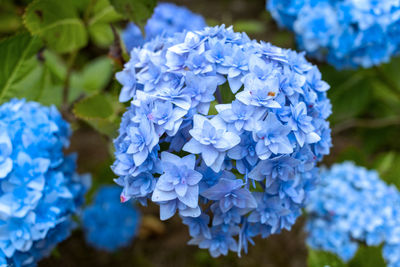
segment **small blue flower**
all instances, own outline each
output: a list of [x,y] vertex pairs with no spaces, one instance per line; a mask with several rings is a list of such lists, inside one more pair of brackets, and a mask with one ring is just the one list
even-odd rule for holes
[[137,166],[141,165],[145,161],[152,150],[158,143],[158,137],[155,132],[154,127],[147,119],[142,117],[138,127],[132,127],[129,132],[126,138],[130,138],[129,139],[131,143],[127,149],[126,153],[132,155],[135,165]]
[[220,178],[219,183],[201,193],[202,196],[207,198],[211,200],[219,201],[219,206],[223,212],[227,212],[229,210],[234,206],[242,209],[247,208],[251,209],[257,207],[257,204],[254,198],[248,189],[243,188],[244,184],[243,181],[235,179],[235,180],[223,178]]
[[273,113],[269,113],[265,120],[258,122],[258,129],[254,137],[257,143],[256,148],[256,152],[258,156],[262,161],[269,158],[273,155],[291,153],[293,152],[293,148],[289,140],[288,135],[291,131],[291,127],[287,125],[283,125],[277,118]]
[[255,127],[255,123],[259,118],[261,114],[262,117],[262,112],[256,111],[256,108],[251,106],[246,105],[235,99],[231,104],[225,104],[215,105],[220,117],[229,125],[232,125],[234,130],[239,132],[243,129],[247,131],[252,131]]
[[224,124],[218,116],[210,120],[202,116],[196,114],[193,119],[194,123],[193,129],[189,131],[193,138],[183,147],[185,151],[196,154],[201,154],[203,159],[207,166],[211,167],[215,172],[219,172],[225,156],[226,151],[240,143],[240,137],[234,133],[226,131]]
[[140,174],[137,176],[133,176],[129,175],[125,176],[122,176],[114,180],[117,184],[124,187],[124,189],[121,194],[121,201],[123,202],[127,201],[131,198],[141,198],[149,196],[154,190],[156,183],[156,181],[152,174],[148,173],[149,172],[145,172]]
[[190,241],[189,240],[189,244],[197,244],[201,248],[205,249],[209,249],[211,256],[216,257],[223,255],[227,255],[229,250],[236,252],[238,248],[237,241],[232,237],[240,231],[235,227],[228,230],[230,231],[223,231],[220,227],[216,227],[211,229],[211,237],[207,238],[208,237],[195,238]]
[[163,202],[178,199],[185,205],[193,209],[198,207],[198,202],[199,188],[198,183],[202,178],[202,174],[194,170],[195,164],[195,156],[191,155],[181,158],[173,154],[166,152],[162,152],[161,159],[163,169],[163,173],[158,180],[154,191],[152,195],[152,201],[157,202]]
[[117,186],[104,186],[99,189],[95,196],[93,204],[85,208],[82,215],[82,222],[86,240],[89,244],[95,248],[111,252],[123,247],[129,246],[136,234],[138,227],[140,218],[138,213],[130,202],[124,203],[120,203],[119,198],[120,191]]
[[201,236],[207,238],[211,238],[211,232],[209,227],[208,227],[210,220],[209,216],[205,214],[203,214],[197,217],[183,217],[181,221],[189,227],[189,231],[191,236],[196,237]]
[[265,181],[267,187],[269,187],[275,180],[279,179],[283,181],[294,180],[296,172],[295,167],[300,163],[298,160],[288,156],[280,156],[272,159],[268,161],[260,161],[255,167],[249,174],[249,178],[259,181]]

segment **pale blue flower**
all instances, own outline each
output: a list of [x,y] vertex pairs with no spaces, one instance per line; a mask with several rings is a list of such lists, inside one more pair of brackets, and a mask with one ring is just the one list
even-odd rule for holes
[[139,127],[131,127],[128,134],[126,138],[130,138],[129,139],[131,143],[127,149],[126,153],[132,155],[135,165],[137,166],[141,165],[145,161],[152,150],[158,143],[158,137],[155,132],[154,127],[146,118],[142,118],[138,126]]
[[218,183],[212,187],[201,193],[201,195],[211,200],[219,201],[219,206],[223,212],[227,212],[229,210],[233,207],[243,208],[247,208],[251,209],[257,207],[257,204],[254,198],[248,189],[244,188],[244,184],[243,181],[237,179],[233,180],[231,179],[221,178]]
[[195,238],[190,241],[189,244],[197,244],[201,248],[205,249],[209,249],[211,256],[216,257],[223,255],[227,255],[229,250],[236,252],[238,248],[237,241],[232,236],[237,234],[240,230],[236,227],[232,228],[228,231],[224,231],[218,227],[213,227],[211,231],[211,238],[203,237],[199,238]]
[[253,135],[257,143],[256,148],[256,152],[258,156],[261,160],[265,160],[271,157],[271,155],[293,153],[293,148],[289,140],[288,135],[291,130],[290,126],[282,124],[273,113],[269,113],[265,120],[258,122],[257,132]]
[[163,170],[163,173],[158,180],[152,196],[152,201],[157,202],[164,202],[177,199],[185,205],[193,209],[198,207],[199,188],[198,183],[202,178],[202,174],[194,170],[195,164],[195,155],[189,155],[182,158],[167,152],[162,152],[161,157],[161,162]]
[[235,134],[236,133],[226,131],[224,124],[218,116],[210,120],[200,115],[195,115],[193,119],[194,123],[193,129],[189,131],[193,138],[183,147],[185,151],[196,154],[201,154],[203,159],[207,166],[211,167],[215,172],[219,172],[225,156],[226,151],[240,143],[240,137]]
[[255,127],[255,123],[263,113],[259,111],[254,107],[246,105],[235,99],[231,104],[224,104],[216,105],[216,110],[218,111],[219,115],[228,125],[232,125],[236,131],[240,132],[243,129],[247,131],[252,131]]
[[211,238],[211,232],[209,227],[208,227],[210,220],[209,216],[203,213],[203,214],[197,217],[183,217],[181,221],[189,227],[189,232],[192,237],[204,236],[206,238]]

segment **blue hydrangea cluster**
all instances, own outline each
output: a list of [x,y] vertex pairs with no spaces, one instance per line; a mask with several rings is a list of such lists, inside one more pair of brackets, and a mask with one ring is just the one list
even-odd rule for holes
[[361,66],[366,68],[389,61],[392,56],[397,55],[400,47],[400,0],[394,0],[387,1],[367,0],[287,0],[268,0],[267,7],[278,24],[295,32],[297,41],[301,49],[305,49],[309,54],[319,59],[324,59],[337,68],[355,68]]
[[122,203],[119,201],[120,191],[120,187],[113,185],[111,186],[104,186],[99,189],[94,199],[93,204],[85,208],[82,214],[82,224],[87,243],[98,249],[113,252],[119,249],[130,245],[137,232],[140,219],[139,214],[131,203]]
[[126,28],[122,33],[122,39],[128,52],[130,51],[135,47],[141,46],[146,42],[158,36],[171,36],[175,33],[187,30],[193,31],[202,29],[207,25],[203,17],[190,11],[186,8],[170,3],[160,3],[156,7],[152,16],[147,22],[144,29],[145,31],[145,36],[144,38],[139,27],[133,23],[129,23]]
[[389,186],[379,179],[377,172],[368,170],[362,167],[358,167],[349,161],[341,164],[334,165],[330,170],[324,170],[321,174],[321,185],[311,193],[307,209],[309,216],[306,228],[309,233],[308,244],[313,248],[332,252],[340,256],[343,260],[348,261],[354,256],[361,242],[370,246],[377,246],[383,243],[383,255],[389,267],[400,267],[400,192],[393,186]]
[[69,125],[63,119],[55,107],[46,107],[34,102],[14,99],[0,106],[0,265],[25,266],[35,265],[38,260],[47,255],[56,244],[67,237],[73,225],[71,220],[71,216],[83,202],[83,198],[88,186],[88,177],[83,177],[76,174],[75,155],[65,156],[62,150],[68,146],[70,133]]
[[[306,61],[303,54],[279,48],[267,43],[250,40],[245,33],[237,33],[223,25],[202,30],[179,33],[169,38],[158,38],[132,51],[131,58],[117,78],[123,86],[120,97],[121,101],[131,101],[131,105],[123,116],[119,131],[119,137],[115,140],[116,160],[112,168],[119,177],[115,182],[124,187],[121,196],[122,201],[135,198],[145,205],[148,198],[160,206],[160,219],[165,220],[178,213],[189,227],[190,234],[194,238],[189,242],[208,249],[212,256],[226,255],[229,250],[238,252],[247,251],[248,244],[256,234],[265,237],[291,227],[300,213],[305,199],[314,182],[317,162],[328,153],[331,145],[329,124],[326,120],[332,109],[326,94],[329,87],[322,79],[318,69]],[[224,103],[221,99],[234,99]]]

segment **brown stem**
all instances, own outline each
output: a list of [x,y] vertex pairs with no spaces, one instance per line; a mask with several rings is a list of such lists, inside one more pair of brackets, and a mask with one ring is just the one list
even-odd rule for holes
[[333,134],[338,134],[346,130],[353,128],[380,128],[395,125],[400,125],[400,117],[390,117],[392,118],[372,119],[352,119],[339,124],[333,128]]
[[114,62],[118,66],[122,67],[123,66],[125,62],[122,55],[122,49],[120,39],[118,34],[114,26],[110,23],[110,26],[113,33],[114,39],[114,41],[112,45],[110,46],[108,55]]

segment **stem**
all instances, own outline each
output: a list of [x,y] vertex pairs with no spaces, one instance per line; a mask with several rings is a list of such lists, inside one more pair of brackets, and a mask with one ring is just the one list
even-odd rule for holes
[[83,20],[85,24],[85,25],[89,25],[89,21],[92,10],[94,5],[97,1],[98,0],[90,0],[90,2],[87,7],[85,11],[83,16]]
[[69,90],[70,88],[70,80],[73,68],[78,51],[73,51],[71,53],[67,63],[67,71],[63,89],[62,102],[62,104],[63,110],[67,110],[68,108]]
[[354,119],[346,121],[334,127],[332,132],[335,134],[338,134],[346,130],[353,128],[379,128],[386,127],[394,125],[400,125],[400,116],[395,117],[378,119]]
[[124,59],[122,55],[122,48],[119,36],[114,26],[110,23],[110,26],[114,37],[114,41],[112,45],[110,46],[108,55],[114,62],[118,66],[123,67],[124,63],[125,63]]

